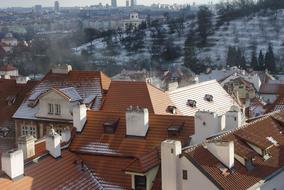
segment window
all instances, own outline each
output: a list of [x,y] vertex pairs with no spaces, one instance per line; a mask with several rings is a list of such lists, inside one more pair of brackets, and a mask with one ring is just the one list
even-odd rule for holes
[[22,126],[21,133],[21,135],[25,136],[29,135],[33,135],[36,139],[37,137],[37,133],[36,135],[37,132],[36,127],[30,126]]
[[147,185],[146,180],[146,176],[141,176],[135,175],[135,190],[146,190],[146,183]]
[[61,115],[61,108],[60,104],[55,104],[55,114],[57,115]]
[[183,179],[186,180],[188,179],[188,175],[187,170],[183,170],[182,173]]
[[53,104],[48,104],[48,114],[53,114],[54,113],[54,109]]

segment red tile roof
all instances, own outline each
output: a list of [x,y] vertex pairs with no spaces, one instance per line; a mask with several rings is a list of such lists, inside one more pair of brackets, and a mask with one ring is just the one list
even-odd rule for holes
[[[24,99],[25,99],[27,95],[31,90],[37,83],[37,81],[30,81],[29,80],[27,84],[18,84],[17,85],[16,80],[10,79],[0,79],[0,116],[1,114],[0,121],[0,126],[1,128],[1,124],[5,123],[11,120],[12,116],[21,104]],[[8,102],[10,101],[12,102],[9,106]]]
[[13,71],[18,69],[13,66],[9,64],[6,64],[4,65],[1,67],[0,66],[0,71],[7,71],[5,72],[9,71]]
[[79,189],[77,190],[86,189],[93,189],[97,190],[102,188],[97,180],[90,172],[85,166],[82,172],[81,164],[77,164],[76,161],[80,161],[81,158],[67,150],[64,151],[62,151],[62,158],[56,159],[48,155],[40,159],[38,163],[35,163],[25,166],[25,176],[22,178],[15,181],[8,179],[6,175],[0,173],[0,190],[12,190],[19,189],[23,190],[42,189]]
[[[278,112],[271,115],[267,115],[244,126],[239,129],[234,130],[228,133],[215,138],[214,140],[233,140],[235,147],[235,153],[246,158],[250,158],[253,157],[253,164],[255,168],[251,171],[250,171],[238,161],[235,159],[234,169],[233,173],[226,176],[224,176],[218,167],[220,161],[210,153],[207,149],[200,145],[195,147],[184,150],[184,155],[202,171],[213,182],[220,188],[227,190],[240,190],[247,189],[261,180],[265,180],[269,176],[284,166],[284,136],[280,133],[284,128],[275,118],[279,119],[284,121],[284,112],[280,113]],[[268,150],[271,157],[267,160],[264,160],[263,157],[256,153],[248,144],[252,142],[258,146],[265,141],[267,137],[273,137],[279,144],[279,146],[272,145]],[[249,134],[249,142],[246,137],[239,135],[240,131],[242,134]],[[267,147],[265,142],[265,146],[259,148],[263,148]]]
[[84,162],[88,167],[91,171],[93,175],[97,178],[99,182],[103,187],[105,189],[121,189],[130,190],[131,188],[131,176],[126,174],[125,173],[124,168],[128,165],[131,160],[130,158],[126,158],[114,157],[104,156],[86,155],[82,154],[80,156]]
[[[83,132],[75,137],[70,147],[70,150],[79,154],[86,164],[104,187],[111,189],[119,188],[122,189],[131,189],[131,176],[125,173],[126,171],[143,173],[160,164],[159,148],[162,141],[168,138],[167,128],[171,126],[171,124],[185,122],[181,135],[175,138],[181,140],[185,144],[187,143],[189,138],[194,132],[194,118],[192,117],[160,115],[149,114],[149,129],[146,137],[127,137],[126,133],[125,112],[88,111],[88,120]],[[104,134],[103,122],[119,118],[118,126],[114,134]]]
[[155,149],[138,158],[135,158],[125,169],[125,171],[130,172],[141,173],[145,173],[156,166],[158,166],[160,163],[160,152],[158,148]]
[[[100,155],[110,155],[114,156],[135,157],[139,157],[142,155],[147,153],[154,148],[159,146],[162,141],[168,138],[167,128],[174,124],[178,122],[184,122],[184,126],[180,136],[175,138],[182,140],[183,144],[188,142],[188,137],[194,134],[194,118],[192,117],[178,116],[174,115],[170,116],[166,115],[159,115],[149,114],[149,127],[147,135],[145,138],[126,137],[126,131],[125,112],[110,112],[98,111],[88,111],[87,123],[81,135],[76,136],[71,145],[71,150],[76,152],[93,154]],[[104,132],[103,123],[110,120],[112,120],[115,118],[120,118],[118,126],[114,134],[105,134]]]
[[264,83],[266,84],[262,84],[259,91],[262,94],[284,94],[284,84],[272,83]]
[[120,111],[124,112],[130,106],[136,106],[143,107],[148,109],[150,113],[161,114],[171,114],[167,112],[167,107],[173,104],[166,93],[160,89],[157,88],[146,82],[130,81],[111,81],[110,87],[103,104],[102,110],[107,111],[116,111],[120,112]]

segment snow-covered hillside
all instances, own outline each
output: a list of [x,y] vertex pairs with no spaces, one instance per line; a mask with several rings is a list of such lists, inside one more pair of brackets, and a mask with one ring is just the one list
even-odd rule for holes
[[[206,63],[210,63],[214,65],[225,65],[227,56],[228,47],[231,46],[239,47],[243,49],[246,55],[247,61],[250,61],[253,47],[256,47],[257,55],[261,49],[264,54],[267,50],[269,42],[271,43],[275,54],[280,63],[284,64],[284,10],[279,10],[276,15],[271,13],[266,16],[259,14],[234,20],[224,24],[216,29],[212,35],[208,37],[208,41],[209,47],[197,49],[198,57],[201,60],[206,60]],[[86,50],[93,46],[93,55],[97,64],[103,64],[110,62],[122,65],[126,65],[130,63],[143,61],[146,63],[150,61],[151,57],[151,46],[153,42],[152,36],[149,28],[145,33],[144,45],[145,47],[137,52],[128,52],[117,39],[113,37],[113,41],[117,41],[116,54],[112,56],[107,45],[102,38],[94,40],[92,43],[88,43],[73,49],[75,53],[79,54],[84,49]],[[172,39],[174,44],[180,48],[181,54],[182,56],[171,62],[174,64],[183,64],[183,50],[186,37],[191,27],[191,21],[186,21],[184,24],[185,28],[183,32],[180,36],[176,33],[170,33],[166,24],[162,26],[165,31],[166,29],[166,39]]]
[[257,49],[256,51],[257,53],[261,50],[266,53],[268,45],[271,42],[275,55],[283,61],[284,57],[284,10],[280,10],[277,14],[272,14],[268,16],[262,16],[258,15],[246,17],[240,19],[234,20],[227,24],[222,25],[219,29],[215,31],[213,35],[208,37],[208,42],[213,44],[214,46],[207,48],[202,49],[199,54],[199,58],[204,59],[202,58],[210,57],[211,61],[216,64],[224,64],[226,61],[226,57],[229,46],[233,46],[243,48],[245,49],[246,56],[249,61],[250,59],[252,49],[255,45]]

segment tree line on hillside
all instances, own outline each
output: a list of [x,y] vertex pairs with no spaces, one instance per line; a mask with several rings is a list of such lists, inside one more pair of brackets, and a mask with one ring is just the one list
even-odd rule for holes
[[252,0],[233,0],[235,1],[230,1],[222,2],[216,5],[217,12],[219,17],[219,20],[218,25],[222,25],[225,22],[242,17],[247,16],[260,11],[262,10],[266,11],[267,10],[274,10],[284,9],[284,1],[282,0],[256,0],[258,1]]
[[256,70],[264,70],[266,69],[272,72],[276,72],[277,68],[276,67],[276,59],[274,54],[272,45],[270,43],[267,50],[268,51],[264,54],[261,49],[257,56],[257,53],[255,49],[252,52],[251,58],[250,60],[246,60],[245,54],[245,50],[242,49],[238,47],[230,47],[228,48],[227,59],[227,65],[231,67],[233,66],[237,66],[243,69],[247,69],[245,68],[250,67]]

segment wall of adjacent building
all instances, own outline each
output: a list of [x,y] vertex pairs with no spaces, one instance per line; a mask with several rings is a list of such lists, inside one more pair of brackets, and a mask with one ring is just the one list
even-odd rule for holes
[[[38,117],[49,118],[54,119],[73,120],[73,118],[71,114],[73,109],[73,105],[72,105],[62,96],[61,96],[55,92],[51,91],[41,98],[40,97],[39,104],[39,112],[35,115]],[[52,114],[48,114],[49,110],[49,108],[48,104],[54,104],[54,113],[56,109],[55,106],[55,104],[59,104],[61,107],[61,114],[59,115]]]
[[[178,179],[178,188],[176,189],[183,190],[191,190],[189,189],[196,190],[218,190],[218,188],[202,173],[185,157],[181,157],[179,160],[179,165],[177,173]],[[188,174],[188,179],[186,180],[184,180],[182,174],[183,170],[187,170]]]

